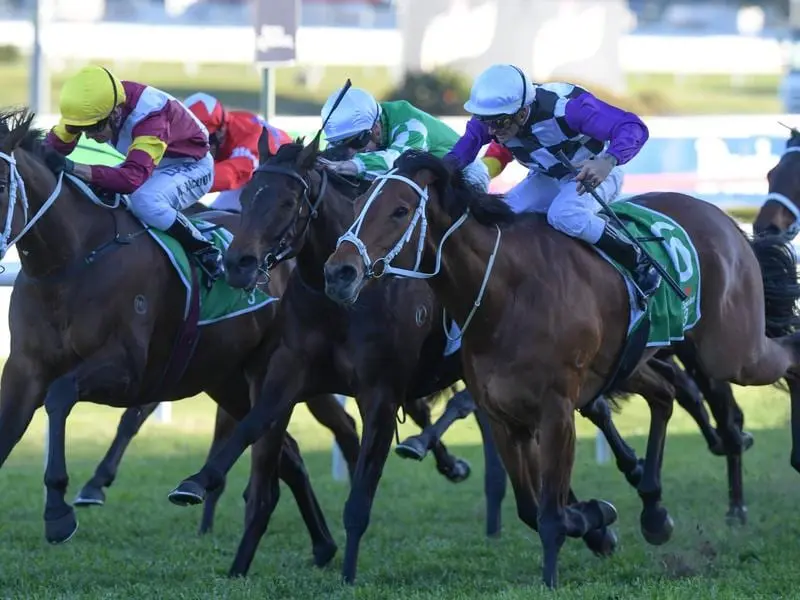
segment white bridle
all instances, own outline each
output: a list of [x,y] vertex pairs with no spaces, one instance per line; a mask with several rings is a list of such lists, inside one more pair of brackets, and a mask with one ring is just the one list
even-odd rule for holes
[[[366,278],[379,278],[386,274],[417,279],[429,279],[440,273],[443,247],[445,242],[468,218],[469,210],[465,211],[445,232],[436,250],[434,271],[428,274],[419,270],[421,264],[427,228],[427,219],[426,210],[428,199],[427,187],[423,189],[411,179],[397,173],[397,169],[393,169],[387,173],[374,178],[379,182],[366,201],[363,208],[350,228],[338,239],[336,249],[345,241],[353,244],[361,257],[364,265]],[[380,194],[382,188],[388,180],[397,180],[406,184],[416,192],[420,199],[419,203],[406,230],[392,249],[384,257],[371,261],[365,245],[358,236],[369,209]],[[478,295],[459,335],[452,339],[445,325],[445,335],[453,341],[462,337],[481,303],[494,265],[501,238],[501,229],[497,227],[497,236]],[[411,239],[418,224],[420,228],[414,269],[410,270],[392,266],[391,262]],[[375,265],[383,265],[379,271],[375,269]]]
[[[795,237],[800,231],[800,210],[790,198],[783,194],[775,192],[769,192],[765,198],[765,203],[770,200],[778,202],[794,216],[795,220],[787,229],[786,233],[793,237]],[[793,152],[800,152],[800,147],[789,147],[784,151],[784,155]]]
[[[0,159],[9,165],[9,174],[8,207],[3,231],[0,235],[0,261],[4,258],[8,250],[23,237],[50,208],[55,202],[59,195],[61,190],[64,172],[59,173],[58,180],[53,192],[29,221],[28,216],[29,206],[23,179],[17,168],[15,159],[12,154],[0,153]],[[11,239],[11,232],[15,208],[18,202],[22,206],[25,225],[19,233]]]

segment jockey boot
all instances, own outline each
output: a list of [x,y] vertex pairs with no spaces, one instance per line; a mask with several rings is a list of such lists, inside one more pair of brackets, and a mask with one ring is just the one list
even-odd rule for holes
[[223,276],[222,257],[221,253],[210,241],[206,240],[185,215],[179,212],[175,223],[167,229],[166,233],[173,237],[187,252],[196,257],[201,267],[211,280],[210,284],[215,280]]
[[621,235],[610,223],[606,223],[602,236],[594,245],[630,272],[635,283],[646,297],[650,297],[657,289],[661,281],[661,276],[637,246]]

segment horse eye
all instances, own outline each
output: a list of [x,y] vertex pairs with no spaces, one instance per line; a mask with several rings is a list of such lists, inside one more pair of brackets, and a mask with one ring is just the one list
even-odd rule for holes
[[406,216],[409,212],[408,208],[403,206],[399,206],[401,207],[396,208],[392,214],[392,218],[398,218],[398,219]]

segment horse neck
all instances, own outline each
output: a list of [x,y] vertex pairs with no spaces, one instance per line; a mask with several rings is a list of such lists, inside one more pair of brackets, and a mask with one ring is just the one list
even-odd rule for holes
[[[16,244],[22,269],[28,275],[35,278],[46,277],[66,267],[84,254],[84,243],[90,236],[90,202],[80,202],[64,180],[59,197],[51,204],[30,229]],[[15,153],[18,170],[24,182],[28,205],[28,220],[34,219],[55,189],[57,181],[54,175],[43,165],[30,154],[19,148]],[[23,209],[21,203],[17,201],[16,212],[21,216]],[[14,218],[16,223],[21,223],[21,219]]]
[[[425,242],[424,253],[421,269],[426,272],[432,272],[435,268],[435,257],[441,245],[441,267],[438,274],[428,280],[430,286],[445,307],[449,315],[463,326],[479,293],[489,262],[497,241],[497,228],[482,225],[469,216],[447,239],[442,246],[441,241],[446,232],[452,227],[455,222],[439,204],[436,197],[432,195],[427,207],[428,231]],[[478,313],[490,310],[493,298],[502,297],[494,292],[499,284],[498,269],[493,267]]]
[[346,196],[330,187],[325,196],[319,204],[317,218],[312,221],[303,247],[296,257],[296,268],[304,282],[310,287],[320,292],[324,292],[324,265],[330,255],[335,251],[337,240],[354,219],[352,203]]

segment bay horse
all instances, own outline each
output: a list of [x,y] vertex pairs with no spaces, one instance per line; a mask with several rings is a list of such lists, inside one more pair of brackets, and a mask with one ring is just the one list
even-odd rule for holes
[[[296,256],[296,265],[279,306],[281,334],[258,399],[246,419],[240,422],[224,447],[195,474],[181,482],[168,498],[177,505],[199,504],[220,482],[246,448],[266,432],[266,443],[273,453],[278,451],[295,403],[302,397],[329,391],[355,397],[364,423],[359,458],[344,511],[346,541],[342,575],[344,582],[355,581],[358,551],[369,522],[372,504],[395,431],[395,415],[405,401],[444,389],[463,377],[459,353],[444,356],[446,336],[438,325],[443,310],[425,283],[397,280],[377,285],[346,309],[328,299],[324,293],[323,264],[354,215],[353,202],[357,192],[315,165],[319,154],[319,135],[307,148],[300,142],[282,145],[274,156],[270,156],[266,130],[258,143],[262,162],[242,191],[242,223],[225,255],[226,277],[230,285],[247,289],[256,283],[262,264],[274,264],[275,256]],[[245,534],[254,546],[265,532],[274,509],[276,488],[263,488],[257,515]],[[612,531],[599,526],[587,529],[584,541],[595,553],[605,555],[612,553],[617,541]],[[501,495],[487,488],[487,528],[499,515]],[[484,444],[491,443],[491,434],[482,429]],[[594,506],[594,513],[606,513],[610,507]]]
[[[182,375],[172,382],[163,376],[185,314],[186,292],[167,256],[129,211],[113,210],[92,202],[62,175],[56,178],[42,160],[41,132],[31,127],[34,115],[25,109],[0,114],[0,209],[6,227],[0,235],[0,257],[16,242],[22,267],[13,288],[9,310],[11,346],[0,384],[0,466],[27,429],[35,410],[44,403],[49,422],[49,443],[45,473],[46,498],[44,515],[46,540],[54,544],[68,541],[78,528],[74,510],[64,499],[68,483],[64,444],[67,418],[78,399],[124,408],[183,398],[205,392],[230,415],[239,420],[249,411],[251,390],[258,387],[269,360],[277,303],[202,327],[196,348]],[[331,560],[337,549],[318,503],[295,441],[288,435],[277,460],[279,474],[293,492],[310,535],[315,563],[322,566]],[[251,459],[251,484],[260,486],[265,447],[260,443],[254,447]],[[219,216],[208,219],[236,231],[236,217]]]
[[[431,153],[407,151],[395,163],[395,170],[377,181],[359,201],[359,217],[325,264],[326,294],[336,302],[349,306],[370,289],[366,285],[385,273],[424,278],[462,328],[462,352],[467,387],[491,419],[493,434],[515,490],[518,506],[522,497],[536,508],[538,530],[543,550],[542,579],[546,586],[556,586],[558,554],[566,538],[581,536],[585,530],[586,513],[566,504],[574,459],[574,410],[592,401],[607,380],[627,334],[629,300],[624,281],[596,251],[550,227],[541,214],[515,215],[500,196],[480,193]],[[787,378],[793,402],[800,402],[797,368],[800,361],[800,335],[795,333],[775,338],[766,336],[767,321],[789,328],[797,324],[794,303],[800,295],[792,253],[782,238],[747,238],[735,222],[716,206],[679,193],[654,192],[627,199],[673,218],[687,231],[696,248],[703,279],[700,320],[685,336],[693,343],[703,372],[712,379],[746,385],[768,385]],[[671,413],[671,397],[652,418],[640,495],[661,499],[660,473],[666,425]],[[645,397],[669,393],[666,378],[650,365],[654,350],[648,347],[626,384]],[[764,288],[761,278],[771,278],[779,293]]]

